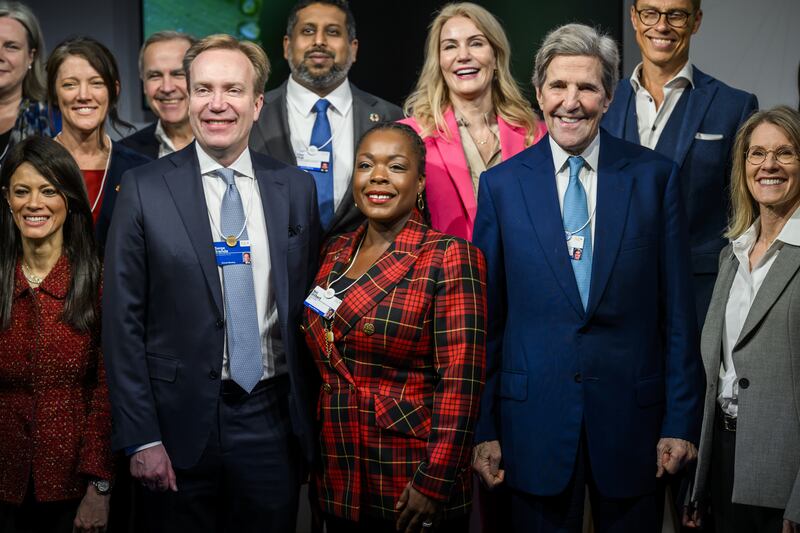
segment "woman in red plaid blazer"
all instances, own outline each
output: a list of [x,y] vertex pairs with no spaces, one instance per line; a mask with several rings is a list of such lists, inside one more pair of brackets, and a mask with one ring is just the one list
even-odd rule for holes
[[368,220],[359,230],[330,240],[324,249],[314,291],[307,301],[304,330],[322,379],[317,410],[320,427],[321,462],[315,474],[315,491],[330,533],[341,531],[466,531],[471,500],[471,475],[469,467],[473,428],[485,374],[485,262],[479,250],[463,240],[431,230],[422,218],[424,179],[424,144],[410,127],[389,122],[370,130],[358,144],[353,181],[353,198]]
[[0,211],[0,411],[0,531],[64,533],[105,530],[109,510],[108,493],[113,466],[110,445],[111,417],[103,364],[99,346],[99,309],[100,265],[94,242],[91,211],[80,171],[67,150],[49,138],[33,136],[10,149],[0,172],[0,188],[7,203]]

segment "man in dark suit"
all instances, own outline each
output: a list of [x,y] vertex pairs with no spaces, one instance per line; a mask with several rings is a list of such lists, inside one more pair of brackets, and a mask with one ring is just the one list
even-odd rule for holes
[[603,127],[613,135],[655,150],[678,164],[680,168],[679,180],[688,217],[694,292],[698,322],[702,327],[716,278],[719,252],[726,244],[723,234],[727,225],[728,207],[727,189],[731,170],[731,151],[736,131],[748,116],[759,107],[755,95],[732,88],[704,73],[689,63],[690,38],[699,30],[702,19],[701,0],[635,0],[630,9],[630,17],[643,60],[635,69],[631,78],[620,81],[614,99],[602,122]]
[[695,456],[700,427],[704,384],[692,294],[686,226],[676,165],[653,151],[618,139],[598,128],[612,98],[619,61],[616,42],[586,26],[571,23],[548,34],[535,59],[534,86],[549,132],[547,138],[482,175],[474,241],[486,255],[488,274],[487,384],[482,398],[473,465],[490,488],[505,481],[511,490],[511,530],[520,532],[581,531],[585,490],[588,486],[596,531],[635,532],[660,531],[656,476],[676,471]]
[[144,503],[148,531],[294,531],[303,460],[311,460],[313,444],[310,391],[298,322],[305,293],[315,272],[319,232],[315,189],[311,177],[270,157],[250,152],[247,146],[250,130],[262,107],[268,60],[259,46],[217,34],[192,45],[183,61],[190,86],[190,121],[197,141],[180,151],[124,175],[106,250],[103,343],[114,417],[113,447],[130,454],[131,474],[148,488]]
[[378,122],[402,119],[402,110],[395,105],[360,90],[348,81],[347,75],[356,58],[358,47],[355,20],[346,0],[301,0],[293,8],[289,16],[284,41],[284,58],[288,61],[292,74],[285,83],[265,95],[263,112],[251,134],[250,146],[253,151],[266,153],[284,162],[309,171],[316,180],[322,225],[326,237],[351,231],[363,221],[363,216],[352,201],[351,184],[355,146],[363,133]]
[[186,80],[182,62],[186,52],[196,40],[188,34],[174,31],[155,32],[144,42],[139,55],[139,71],[148,105],[158,120],[120,141],[124,145],[153,159],[165,156],[188,145],[194,139],[188,116],[188,98]]

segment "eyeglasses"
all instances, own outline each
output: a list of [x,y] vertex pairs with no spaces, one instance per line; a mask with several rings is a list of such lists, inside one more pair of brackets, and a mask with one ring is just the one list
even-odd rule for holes
[[660,11],[652,8],[644,8],[646,9],[636,10],[636,11],[641,22],[647,26],[656,26],[664,14],[667,24],[674,28],[682,28],[686,26],[689,17],[694,14],[683,10]]
[[744,153],[748,162],[754,165],[759,165],[764,163],[769,153],[773,154],[777,162],[783,165],[790,165],[796,160],[800,158],[795,150],[790,146],[781,146],[772,151],[759,146],[752,146]]

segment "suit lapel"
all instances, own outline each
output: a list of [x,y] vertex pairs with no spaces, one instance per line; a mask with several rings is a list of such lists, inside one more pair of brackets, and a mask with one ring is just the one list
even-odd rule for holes
[[[208,217],[207,204],[203,189],[199,165],[195,152],[194,142],[176,154],[171,160],[176,168],[164,174],[163,178],[188,234],[216,306],[219,314],[223,316],[222,294],[213,245],[213,240]],[[164,228],[164,232],[169,232],[169,228]]]
[[[690,91],[685,113],[675,149],[674,161],[681,167],[689,149],[709,108],[710,104],[717,89],[715,85],[709,83],[710,78],[693,67],[693,77],[695,88]],[[684,190],[687,190],[684,183]]]
[[477,205],[471,176],[459,135],[459,131],[453,110],[449,107],[444,116],[446,125],[450,132],[449,141],[440,131],[434,135],[434,142],[439,152],[446,169],[448,177],[452,182],[458,194],[460,202],[468,216],[470,224],[474,222],[477,209]]
[[497,118],[502,160],[505,161],[525,149],[525,129],[516,127],[508,123],[498,116]]
[[257,121],[256,125],[265,141],[270,156],[291,165],[296,165],[296,158],[292,146],[288,118],[286,91],[286,81],[279,87],[279,92],[276,99],[262,109],[263,118]]
[[288,269],[286,260],[287,256],[289,217],[289,208],[290,202],[285,182],[273,173],[266,170],[253,157],[253,165],[258,185],[266,227],[270,254],[270,273],[279,317],[284,319],[289,316],[288,303],[289,297],[288,293],[289,281]]
[[532,171],[525,174],[520,173],[518,179],[533,227],[543,253],[566,297],[580,317],[584,316],[583,306],[568,255],[559,202],[552,156],[548,137],[544,137],[532,150],[525,152],[528,156],[521,163]]
[[704,325],[702,339],[702,353],[707,375],[713,375],[719,368],[722,343],[722,338],[724,331],[726,306],[731,287],[739,264],[731,250],[726,260],[721,264],[718,276]]
[[738,347],[748,339],[780,296],[800,267],[800,248],[785,243],[770,269],[752,304],[734,349]]
[[618,252],[628,212],[633,179],[621,171],[628,164],[616,146],[618,142],[610,135],[601,131],[600,154],[598,165],[596,209],[596,217],[594,221],[595,233],[593,248],[591,285],[587,309],[587,316],[591,316],[597,307],[614,266]]

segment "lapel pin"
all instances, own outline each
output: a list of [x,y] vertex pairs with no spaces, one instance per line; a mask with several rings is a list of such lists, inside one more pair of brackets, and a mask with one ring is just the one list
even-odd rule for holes
[[370,113],[369,118],[370,121],[373,122],[379,122],[380,120],[380,115],[376,113]]
[[115,188],[115,192],[119,192],[120,190],[120,185],[116,185]]

